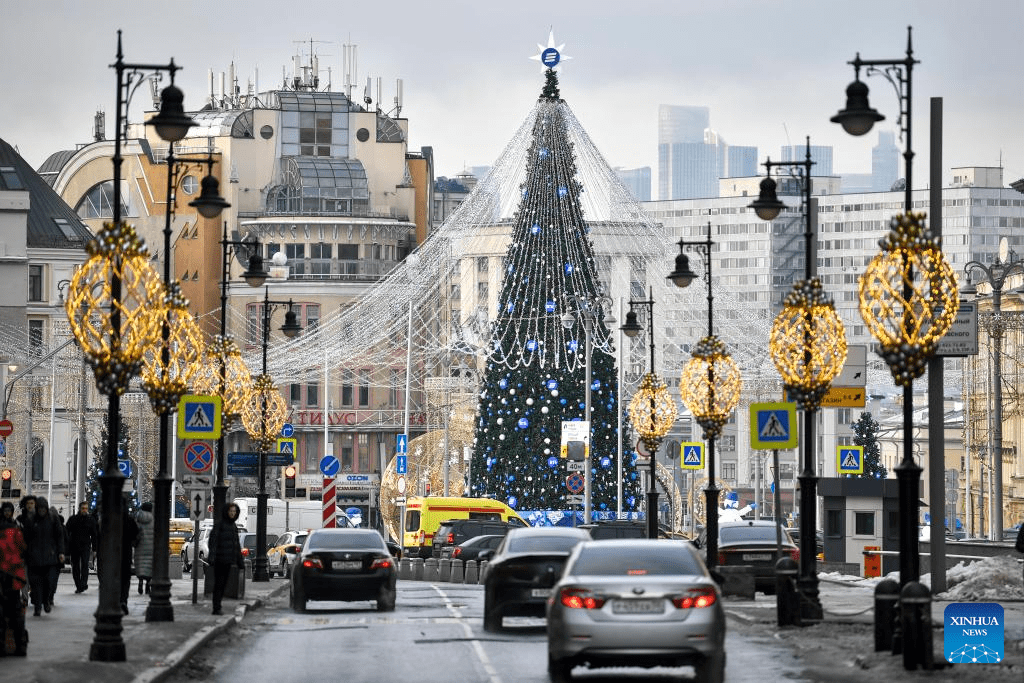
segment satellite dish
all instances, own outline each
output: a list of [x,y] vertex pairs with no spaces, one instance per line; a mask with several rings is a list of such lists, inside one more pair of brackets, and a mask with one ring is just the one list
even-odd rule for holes
[[1008,239],[1005,237],[1001,237],[998,250],[998,257],[1001,262],[1006,263],[1009,253]]

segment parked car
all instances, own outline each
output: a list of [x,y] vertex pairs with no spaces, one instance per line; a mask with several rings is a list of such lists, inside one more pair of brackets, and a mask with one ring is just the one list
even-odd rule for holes
[[328,528],[311,530],[291,574],[290,603],[295,612],[306,612],[308,601],[346,601],[375,600],[377,611],[391,611],[395,610],[397,572],[396,563],[381,534],[373,529],[341,528]]
[[482,552],[495,550],[504,538],[505,534],[488,534],[474,537],[454,547],[451,553],[451,559],[457,559],[463,561],[475,560],[479,561]]
[[482,535],[489,534],[505,535],[511,528],[522,528],[523,524],[514,518],[507,521],[479,519],[453,519],[442,522],[435,533],[432,540],[432,557],[441,559],[451,557],[454,547],[471,538]]
[[480,558],[490,560],[484,580],[484,630],[493,632],[501,629],[504,616],[543,616],[547,598],[560,575],[571,550],[578,543],[591,538],[585,529],[562,527],[533,527],[510,530],[496,550],[482,552]]
[[586,529],[594,540],[626,538],[646,538],[648,534],[647,521],[627,520],[611,520],[588,524],[580,525],[580,528]]
[[[824,560],[824,546],[823,533],[819,530],[815,533],[816,539],[816,556],[818,560]],[[791,540],[800,548],[800,531],[798,527],[793,528],[785,528],[785,531],[789,533]]]
[[[768,594],[775,594],[776,532],[776,523],[757,520],[745,520],[736,522],[719,523],[718,554],[718,566],[741,565],[751,565],[754,569],[755,589]],[[799,563],[799,550],[786,529],[782,529],[782,551]],[[694,543],[699,548],[706,547],[706,529]]]
[[[239,531],[239,540],[242,554],[244,559],[249,560],[255,560],[257,552],[257,544],[256,546],[257,535],[255,532]],[[277,538],[276,534],[268,533],[266,537],[268,551],[277,544]]]
[[277,574],[285,578],[289,577],[296,558],[298,557],[309,533],[309,530],[296,530],[286,532],[279,537],[275,545],[267,552],[268,570],[271,577]]
[[584,664],[591,668],[626,666],[694,666],[698,681],[720,683],[724,679],[726,623],[719,586],[690,542],[677,540],[618,539],[582,542],[570,554],[563,573],[546,604],[549,676],[553,682],[568,681],[575,666]]

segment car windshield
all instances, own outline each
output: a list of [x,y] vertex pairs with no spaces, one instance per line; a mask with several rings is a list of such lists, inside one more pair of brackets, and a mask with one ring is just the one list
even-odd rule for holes
[[309,549],[314,550],[357,549],[385,549],[379,535],[371,533],[314,533],[310,538]]
[[654,575],[702,574],[703,570],[693,554],[684,548],[676,547],[659,542],[657,546],[653,545],[645,546],[641,549],[634,545],[622,547],[610,547],[603,545],[588,546],[581,551],[571,569],[571,573],[577,575],[598,575],[621,576]]
[[575,536],[552,535],[548,536],[541,535],[537,536],[520,536],[508,539],[506,548],[507,552],[523,553],[532,552],[545,552],[554,551],[559,552],[571,550],[581,539]]
[[[776,539],[776,530],[774,526],[765,525],[761,526],[755,526],[744,525],[732,527],[721,527],[719,534],[721,541],[725,543],[736,542],[768,542],[775,543]],[[784,541],[788,540],[785,531],[782,535]]]

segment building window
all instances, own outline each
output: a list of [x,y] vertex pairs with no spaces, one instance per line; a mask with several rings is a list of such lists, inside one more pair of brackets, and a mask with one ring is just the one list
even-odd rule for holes
[[478,301],[482,302],[486,302],[488,298],[488,281],[482,281],[477,283],[478,293],[477,291]]
[[476,258],[477,266],[477,273],[488,273],[489,258],[485,256],[481,256]]
[[43,301],[43,265],[29,265],[28,298],[29,302],[39,302]]
[[307,334],[311,333],[316,331],[318,327],[320,318],[320,304],[304,304],[305,320],[305,330]]
[[285,254],[287,258],[291,273],[296,275],[305,274],[305,243],[298,244],[285,244]]
[[31,477],[33,481],[42,481],[45,479],[44,472],[44,447],[41,439],[33,437],[32,442]]
[[727,480],[732,481],[736,480],[736,462],[723,462],[721,466],[721,478]]
[[371,472],[375,470],[371,465],[369,443],[369,438],[367,433],[362,433],[357,435],[359,467],[359,472]]
[[875,512],[854,512],[855,530],[855,535],[862,536],[875,536]]
[[30,355],[37,357],[43,354],[44,337],[43,332],[43,320],[28,320],[28,338]]
[[361,369],[359,372],[359,407],[366,407],[370,405],[370,369]]
[[331,272],[331,261],[332,245],[324,243],[314,243],[310,245],[311,269],[311,273],[317,275],[329,275]]
[[253,347],[262,345],[262,304],[258,303],[251,303],[247,305],[246,314],[246,344]]
[[312,383],[307,385],[306,386],[306,400],[305,405],[309,407],[319,407],[319,383]]
[[843,536],[842,525],[843,510],[827,510],[826,515],[825,536],[832,538],[840,538]]
[[342,406],[347,407],[353,406],[353,394],[352,377],[351,372],[345,370],[341,387],[341,400]]
[[354,472],[353,468],[354,464],[353,459],[353,434],[342,434],[341,439],[340,460],[342,471],[347,472]]
[[300,128],[299,133],[300,153],[305,156],[331,156],[330,146],[332,142],[332,118],[330,113],[300,112]]
[[388,406],[394,408],[400,405],[399,393],[403,384],[403,377],[404,371],[392,368],[390,371],[390,377],[388,401]]

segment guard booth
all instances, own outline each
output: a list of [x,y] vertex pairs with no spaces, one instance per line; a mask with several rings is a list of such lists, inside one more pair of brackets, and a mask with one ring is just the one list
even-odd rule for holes
[[[818,491],[823,499],[823,536],[825,561],[831,563],[853,563],[864,570],[864,548],[879,548],[885,551],[899,551],[898,480],[851,477],[821,478],[818,483]],[[881,576],[899,570],[899,558],[896,554],[881,556]]]

